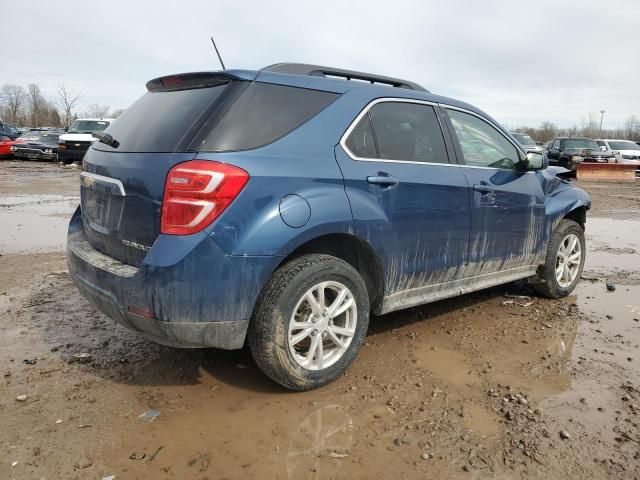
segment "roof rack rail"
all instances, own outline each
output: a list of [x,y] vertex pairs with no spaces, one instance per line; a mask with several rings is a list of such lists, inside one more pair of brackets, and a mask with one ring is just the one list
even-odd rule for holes
[[263,68],[260,70],[269,72],[326,77],[330,78],[335,77],[350,80],[366,81],[372,84],[381,84],[401,88],[425,92],[430,93],[425,88],[416,83],[410,81],[384,76],[331,67],[296,63],[278,63]]

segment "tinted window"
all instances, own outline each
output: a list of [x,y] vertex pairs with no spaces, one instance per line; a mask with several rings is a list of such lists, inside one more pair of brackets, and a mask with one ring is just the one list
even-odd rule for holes
[[200,88],[172,91],[155,91],[146,93],[119,116],[107,130],[120,144],[116,150],[102,143],[94,143],[93,148],[101,150],[124,152],[172,152],[185,150],[193,137],[195,129],[200,127],[203,117],[213,103],[229,84],[224,84],[208,88]]
[[454,110],[447,110],[463,153],[465,164],[473,166],[514,169],[519,160],[518,149],[503,135],[488,123],[473,115]]
[[346,141],[346,145],[353,155],[362,158],[376,158],[378,157],[369,115],[367,114],[359,121],[357,125],[351,133]]
[[253,149],[270,143],[284,136],[301,125],[322,110],[338,96],[333,93],[287,86],[253,82],[244,91],[198,145],[194,145],[194,149],[205,151],[224,151]]
[[584,149],[599,150],[599,146],[595,141],[590,139],[585,139],[574,138],[562,140],[562,149]]
[[448,163],[448,159],[443,136],[435,111],[431,106],[412,103],[398,102],[385,102],[374,105],[369,111],[379,152],[379,158],[384,159],[433,163]]

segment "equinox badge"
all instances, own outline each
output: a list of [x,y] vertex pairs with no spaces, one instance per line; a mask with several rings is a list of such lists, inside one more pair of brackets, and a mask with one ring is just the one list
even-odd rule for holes
[[152,247],[133,242],[122,238],[121,242],[123,245],[144,251],[149,251]]

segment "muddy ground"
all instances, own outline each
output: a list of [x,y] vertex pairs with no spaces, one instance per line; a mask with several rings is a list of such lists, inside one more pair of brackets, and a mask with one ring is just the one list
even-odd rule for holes
[[[247,351],[177,350],[156,345],[110,321],[82,299],[68,277],[63,249],[66,223],[78,200],[78,170],[39,163],[0,162],[0,479],[154,479],[494,478],[640,478],[640,348],[640,185],[582,185],[592,194],[594,206],[587,223],[589,254],[582,281],[572,297],[556,301],[537,297],[523,284],[513,284],[373,319],[368,339],[354,365],[343,378],[322,389],[304,393],[286,392],[265,378],[256,368]],[[615,291],[607,291],[606,281],[615,285]]]

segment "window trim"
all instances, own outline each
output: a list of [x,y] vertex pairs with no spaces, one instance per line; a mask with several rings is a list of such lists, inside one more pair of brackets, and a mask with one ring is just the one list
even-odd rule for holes
[[[460,167],[496,170],[505,170],[501,168],[467,165],[464,163],[451,163],[452,156],[444,134],[450,130],[443,122],[442,113],[438,112],[438,106],[445,110],[450,109],[459,111],[470,114],[489,124],[501,135],[511,143],[521,155],[526,155],[524,149],[502,132],[498,126],[483,116],[477,113],[464,108],[442,103],[423,100],[394,97],[382,97],[370,101],[355,118],[350,124],[340,139],[339,144],[350,159],[357,161],[410,164],[423,165],[434,165]],[[411,103],[431,106],[434,108],[441,130],[449,163],[421,162],[403,160],[358,157],[351,152],[346,144],[346,140],[362,118],[369,113],[370,109],[377,104],[386,102],[405,103]],[[455,141],[458,141],[457,136],[453,139],[455,151]]]
[[[420,165],[432,165],[457,166],[451,162],[451,154],[445,136],[446,129],[444,128],[437,108],[439,104],[435,102],[414,99],[387,97],[371,100],[350,124],[342,136],[339,143],[349,158],[355,161],[411,164]],[[380,103],[409,103],[432,106],[439,124],[448,161],[447,163],[427,162],[423,162],[404,160],[358,157],[347,147],[346,142],[348,138],[363,117],[369,114],[372,107]],[[372,125],[373,132],[375,137],[375,130]]]

